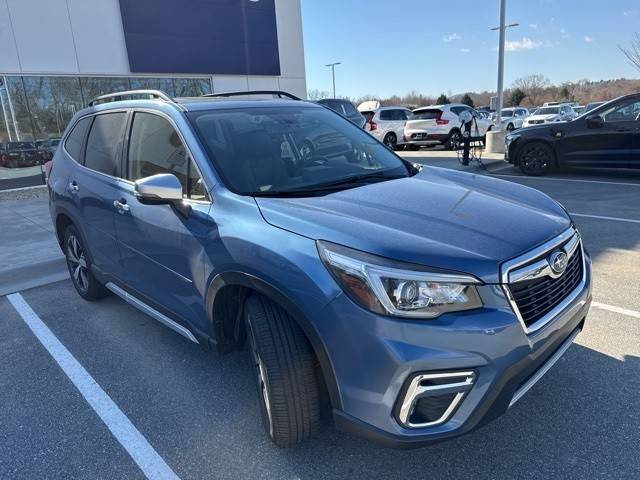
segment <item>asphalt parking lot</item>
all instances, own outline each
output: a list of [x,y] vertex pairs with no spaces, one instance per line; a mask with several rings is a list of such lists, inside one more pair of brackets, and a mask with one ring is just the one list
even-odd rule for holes
[[[156,472],[159,478],[272,478],[297,479],[328,478],[640,478],[640,285],[640,174],[596,172],[558,172],[550,177],[526,178],[508,164],[487,161],[487,171],[471,167],[469,171],[538,188],[564,204],[577,223],[594,263],[594,305],[582,334],[555,367],[506,415],[469,435],[421,449],[408,451],[390,450],[337,431],[329,421],[312,440],[296,448],[280,451],[263,433],[247,351],[222,356],[195,345],[114,297],[90,304],[80,299],[68,279],[0,299],[0,478],[145,478]],[[453,155],[423,151],[403,154],[415,161],[447,168],[458,167]],[[116,405],[105,421],[95,413],[106,406],[100,391]],[[120,428],[139,437],[118,438]],[[23,301],[35,315],[15,306]],[[150,470],[140,469],[140,458],[149,465]],[[40,321],[51,331],[36,328]],[[87,398],[87,390],[99,396]],[[78,364],[87,376],[78,374]],[[64,356],[65,349],[75,362]]]

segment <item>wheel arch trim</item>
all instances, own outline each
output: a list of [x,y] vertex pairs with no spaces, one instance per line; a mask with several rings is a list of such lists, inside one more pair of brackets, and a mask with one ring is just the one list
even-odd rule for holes
[[210,283],[207,289],[205,302],[207,317],[211,326],[211,334],[214,341],[218,341],[221,337],[223,324],[213,317],[213,309],[216,297],[222,288],[228,286],[239,286],[246,287],[263,295],[276,303],[290,315],[300,327],[309,341],[318,361],[333,408],[342,409],[342,404],[334,368],[321,338],[313,324],[296,304],[276,287],[270,283],[254,275],[240,271],[226,271],[216,275]]

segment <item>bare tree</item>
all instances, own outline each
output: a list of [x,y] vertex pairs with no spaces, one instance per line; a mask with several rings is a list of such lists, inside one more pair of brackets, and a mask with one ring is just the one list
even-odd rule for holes
[[316,89],[312,89],[307,92],[307,96],[308,100],[315,101],[325,98],[329,98],[331,97],[331,93],[327,91]]
[[544,75],[538,74],[533,74],[518,79],[513,83],[513,87],[518,88],[524,92],[532,106],[537,106],[546,88],[548,88],[550,84],[549,80]]
[[640,33],[636,32],[633,39],[629,43],[629,45],[625,47],[620,45],[617,46],[621,51],[627,58],[630,64],[638,70],[640,71]]

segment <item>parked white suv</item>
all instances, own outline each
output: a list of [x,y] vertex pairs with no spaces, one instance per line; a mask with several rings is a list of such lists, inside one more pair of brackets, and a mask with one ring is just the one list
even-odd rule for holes
[[358,106],[358,110],[366,119],[365,130],[389,147],[395,150],[403,146],[404,142],[404,130],[405,124],[412,115],[410,110],[404,107],[394,106],[380,107],[378,102],[364,102]]
[[[512,107],[503,109],[501,114],[502,126],[502,130],[511,131],[518,128],[522,128],[525,118],[530,115],[529,111],[523,107]],[[496,118],[496,114],[493,114],[494,122]]]
[[484,136],[493,126],[493,120],[486,118],[474,109],[464,104],[446,104],[416,108],[413,112],[413,118],[407,122],[404,131],[404,140],[406,144],[420,146],[424,145],[443,144],[449,149],[455,149],[462,137],[461,128],[462,123],[459,116],[463,111],[469,111],[475,118],[478,129],[477,135],[474,128],[471,135]]
[[576,113],[570,105],[564,104],[565,105],[545,106],[538,109],[530,116],[526,118],[523,124],[524,127],[547,123],[569,121],[574,119],[577,115]]

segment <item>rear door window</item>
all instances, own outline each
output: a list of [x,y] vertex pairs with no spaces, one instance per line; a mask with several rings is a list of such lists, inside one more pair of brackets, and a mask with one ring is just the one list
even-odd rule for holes
[[96,115],[95,117],[88,136],[85,157],[85,166],[95,171],[116,177],[121,176],[120,167],[120,153],[122,145],[122,138],[126,121],[126,112],[116,112]]
[[380,112],[380,119],[386,121],[390,121],[395,119],[394,114],[395,110],[384,110]]
[[[92,119],[92,117],[87,117],[78,121],[69,134],[65,142],[64,146],[69,155],[75,160],[81,163],[81,156],[82,146],[88,129]],[[53,141],[51,145],[54,145]]]

